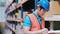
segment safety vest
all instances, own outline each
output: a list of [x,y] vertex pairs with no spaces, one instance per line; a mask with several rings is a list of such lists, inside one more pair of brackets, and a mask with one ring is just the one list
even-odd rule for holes
[[44,18],[42,17],[41,16],[42,20],[42,27],[40,24],[38,21],[38,20],[34,14],[28,14],[29,18],[30,16],[31,24],[32,24],[30,30],[30,31],[34,31],[43,29],[45,26]]

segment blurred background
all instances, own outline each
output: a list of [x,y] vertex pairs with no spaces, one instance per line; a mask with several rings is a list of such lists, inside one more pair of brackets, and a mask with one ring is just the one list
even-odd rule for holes
[[[9,10],[12,10],[14,7],[16,8],[15,6],[18,4],[21,3],[22,0],[0,0],[0,34],[8,34],[11,33],[11,34],[14,34],[13,30],[12,32],[8,31],[8,29],[6,28],[7,26],[6,26],[6,22],[8,20],[9,22],[12,22],[12,24],[14,27],[13,27],[15,29],[16,28],[17,31],[18,31],[18,34],[23,34],[23,29],[22,28],[23,25],[22,25],[23,22],[21,24],[21,17],[23,19],[25,18],[26,14],[32,13],[36,9],[36,3],[41,0],[29,0],[22,4],[22,7],[20,7],[12,11],[12,12],[9,12]],[[44,26],[49,29],[49,32],[50,30],[53,30],[54,33],[56,31],[60,32],[60,0],[48,0],[50,2],[50,9],[49,12],[46,12],[46,14],[44,15],[45,21],[46,23],[45,23],[46,25]],[[6,13],[9,12],[9,14]],[[9,9],[9,8],[11,8]],[[14,25],[14,24],[16,24]],[[14,2],[13,1],[14,1]],[[14,2],[15,2],[15,3]],[[13,3],[14,3],[14,4]],[[13,5],[12,4],[13,4]],[[13,33],[12,32],[13,32]]]

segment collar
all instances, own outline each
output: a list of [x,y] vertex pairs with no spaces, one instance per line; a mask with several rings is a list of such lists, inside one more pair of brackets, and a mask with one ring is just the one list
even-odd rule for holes
[[33,11],[33,14],[38,18],[39,17],[35,11]]

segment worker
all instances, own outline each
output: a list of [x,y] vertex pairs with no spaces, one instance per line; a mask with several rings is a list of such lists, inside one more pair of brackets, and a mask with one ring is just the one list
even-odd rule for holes
[[39,33],[42,34],[40,33],[44,34],[48,34],[45,32],[48,32],[48,29],[45,28],[45,24],[43,16],[45,13],[49,11],[49,8],[50,4],[48,0],[39,0],[41,1],[37,2],[37,7],[35,11],[33,11],[33,13],[27,15],[25,19],[24,20],[23,29],[25,34],[35,34]]
[[[9,6],[7,8],[5,13],[8,15],[6,16],[7,18],[6,18],[6,25],[8,28],[6,30],[8,30],[8,32],[6,32],[8,34],[9,33],[9,34],[17,34],[18,33],[15,26],[16,24],[15,24],[16,22],[15,22],[15,19],[16,19],[15,17],[16,17],[16,15],[18,16],[18,14],[17,13],[15,14],[15,11],[16,9],[12,11],[11,10],[13,9],[16,8],[16,5],[17,5],[17,0],[12,0],[11,3],[9,3]],[[27,0],[22,1],[22,4],[25,3]],[[21,6],[18,6],[21,7]],[[19,5],[20,5],[20,4]],[[11,12],[10,11],[11,11]],[[15,15],[14,14],[15,14]]]
[[8,1],[10,2],[8,8],[7,6],[6,12],[5,12],[7,16],[5,17],[7,17],[6,20],[6,25],[8,28],[7,27],[8,32],[5,33],[9,34],[7,33],[12,34],[16,34],[16,30],[15,23],[14,19],[15,21],[15,16],[14,15],[15,11],[12,12],[7,14],[7,12],[10,12],[8,11],[14,8],[15,5],[16,7],[17,2],[14,0],[10,0],[12,1]]

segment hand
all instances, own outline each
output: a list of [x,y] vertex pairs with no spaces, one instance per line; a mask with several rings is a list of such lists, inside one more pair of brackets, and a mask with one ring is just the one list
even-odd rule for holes
[[21,20],[19,22],[23,23],[21,22],[23,22],[23,18],[19,18],[16,20]]
[[42,34],[48,34],[48,29],[44,28],[43,30],[42,28]]
[[18,30],[12,30],[16,33],[14,34],[18,34],[17,31]]

